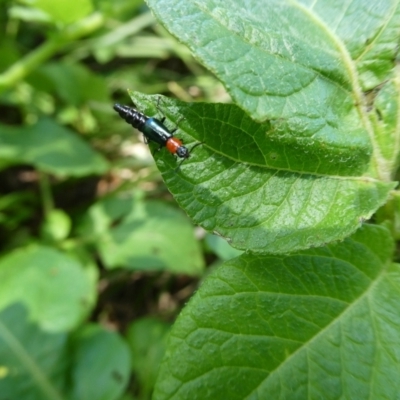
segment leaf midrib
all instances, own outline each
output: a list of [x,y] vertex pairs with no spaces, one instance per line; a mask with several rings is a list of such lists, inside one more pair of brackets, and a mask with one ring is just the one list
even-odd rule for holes
[[9,347],[14,353],[17,358],[34,379],[34,380],[41,389],[43,393],[48,399],[53,400],[64,400],[59,393],[47,378],[42,372],[38,366],[30,356],[25,350],[22,344],[15,338],[13,334],[0,319],[0,335],[8,345]]
[[344,316],[355,308],[360,302],[369,297],[371,292],[385,277],[389,263],[383,263],[381,271],[374,279],[372,279],[371,283],[361,295],[348,305],[341,313],[322,329],[292,353],[268,375],[262,382],[258,387],[253,389],[249,396],[257,390],[260,385],[273,378],[271,377],[280,370],[288,361],[294,357],[301,351],[312,345],[312,343],[322,336],[335,324],[339,321],[344,318]]
[[353,88],[353,96],[355,101],[354,105],[358,112],[363,125],[369,136],[372,144],[373,152],[371,159],[371,163],[375,165],[378,180],[390,181],[390,175],[385,170],[384,158],[381,153],[380,149],[375,137],[372,125],[366,112],[366,105],[364,96],[361,87],[357,78],[357,69],[354,62],[341,39],[335,35],[329,27],[312,11],[302,5],[295,0],[286,0],[296,7],[320,26],[324,29],[338,49],[338,53],[342,55],[342,60],[347,69],[350,81]]

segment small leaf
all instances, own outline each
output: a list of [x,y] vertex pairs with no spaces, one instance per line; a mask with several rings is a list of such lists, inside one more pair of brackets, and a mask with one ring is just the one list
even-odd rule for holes
[[122,393],[128,382],[130,369],[130,363],[129,350],[127,344],[114,332],[107,331],[99,326],[94,325],[87,326],[74,336],[72,345],[73,349],[73,366],[71,400],[91,399],[92,400],[117,400]]
[[41,228],[41,235],[43,239],[52,242],[62,241],[62,240],[66,239],[70,232],[71,226],[71,220],[68,214],[62,210],[58,209],[54,209],[49,212]]
[[36,7],[49,15],[54,22],[66,24],[71,23],[77,21],[86,16],[92,11],[93,7],[91,0],[57,0],[57,2],[50,0],[33,0],[31,3]]
[[400,300],[400,265],[390,265],[394,245],[387,229],[378,226],[366,225],[351,237],[340,243],[281,257],[245,255],[226,263],[210,275],[179,317],[170,335],[169,343],[156,386],[154,399],[245,399],[317,399],[344,398],[371,399],[396,398],[398,390],[400,335],[400,316],[398,304]]
[[[346,37],[345,41],[351,52],[352,57],[355,61],[362,85],[364,90],[369,90],[379,85],[390,77],[394,65],[393,61],[398,53],[398,39],[400,35],[400,9],[398,1],[382,0],[372,3],[365,3],[361,0],[354,2],[353,6],[346,12],[346,20],[341,23],[341,36]],[[327,13],[332,11],[327,7]]]
[[139,199],[110,197],[94,205],[89,211],[89,219],[80,231],[80,235],[91,235],[96,234],[96,245],[103,261],[108,268],[114,268],[121,267],[138,270],[167,270],[174,273],[183,273],[193,275],[197,275],[201,273],[204,267],[204,261],[201,254],[200,243],[195,239],[193,227],[188,219],[178,210],[164,203],[153,201],[144,202]]
[[21,302],[28,308],[31,319],[39,323],[41,327],[51,331],[67,330],[76,326],[90,311],[94,299],[95,283],[84,270],[82,265],[75,259],[51,248],[33,245],[26,248],[15,250],[0,260],[0,310],[15,302]]
[[65,333],[47,333],[41,330],[35,325],[27,321],[27,313],[21,305],[15,304],[0,312],[0,368],[3,372],[0,378],[0,393],[2,399],[39,400],[63,400],[61,393],[64,388],[67,364],[65,360],[68,356],[67,345],[67,337]]
[[129,375],[129,351],[125,342],[115,333],[106,331],[102,328],[94,325],[85,327],[72,337],[68,338],[65,333],[49,333],[42,330],[37,326],[27,321],[27,314],[20,304],[9,307],[0,313],[0,391],[2,399],[37,400],[80,400],[84,399],[97,400],[117,400],[126,386]]
[[170,329],[170,325],[154,318],[142,318],[132,323],[129,327],[127,334],[127,338],[131,351],[132,357],[132,368],[139,382],[140,397],[145,399],[149,398],[154,387],[160,363],[165,351],[167,335]]
[[59,62],[50,62],[41,66],[28,77],[28,82],[33,86],[39,90],[53,93],[58,96],[70,106],[80,107],[90,101],[105,102],[109,102],[109,97],[108,90],[105,79],[79,64],[57,61]]
[[35,22],[36,23],[47,23],[51,22],[51,18],[49,14],[39,9],[27,6],[23,6],[15,5],[8,8],[8,14],[10,18],[17,20],[25,21],[31,23]]
[[400,110],[400,71],[396,69],[396,77],[386,83],[376,91],[378,93],[372,92],[373,96],[374,108],[370,111],[370,116],[375,128],[376,142],[379,147],[379,155],[380,163],[389,171],[394,175],[399,164],[400,140],[400,126],[399,122]]
[[79,177],[94,174],[100,174],[105,172],[108,168],[108,163],[101,155],[97,153],[85,142],[78,136],[69,130],[49,119],[42,119],[35,125],[28,127],[16,128],[2,125],[0,128],[0,151],[1,163],[19,163],[32,164],[40,170],[46,172],[56,175],[60,177],[71,176]]

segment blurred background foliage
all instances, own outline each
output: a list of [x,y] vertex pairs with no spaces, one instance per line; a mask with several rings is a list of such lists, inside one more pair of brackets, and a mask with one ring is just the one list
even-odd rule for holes
[[158,93],[188,101],[226,102],[229,97],[219,82],[194,60],[189,51],[159,26],[142,0],[40,0],[10,1],[0,0],[0,347],[0,394],[6,399],[146,399],[150,397],[170,326],[199,283],[204,274],[220,262],[239,254],[223,241],[194,227],[165,188],[148,149],[141,137],[112,110],[113,102],[131,105],[126,89],[152,94]]

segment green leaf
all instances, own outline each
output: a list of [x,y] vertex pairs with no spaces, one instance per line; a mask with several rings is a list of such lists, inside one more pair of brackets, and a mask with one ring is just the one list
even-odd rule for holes
[[[390,73],[397,50],[397,44],[400,31],[399,2],[390,0],[384,0],[367,4],[362,0],[328,2],[292,1],[275,0],[262,3],[231,0],[226,1],[210,0],[201,2],[173,0],[147,0],[148,5],[167,29],[189,47],[199,59],[223,81],[237,102],[260,118],[271,117],[271,109],[280,116],[291,109],[294,104],[304,103],[308,115],[313,108],[316,114],[331,101],[336,102],[336,111],[342,110],[346,114],[340,104],[343,99],[348,107],[352,89],[358,92],[360,88],[356,80],[356,72],[360,74],[364,89],[370,89],[385,80]],[[297,115],[302,116],[302,110],[298,108]],[[335,113],[327,118],[335,119]]]
[[59,23],[66,24],[70,23],[75,22],[86,16],[93,10],[93,6],[91,0],[57,0],[56,2],[52,0],[33,0],[32,4],[36,7],[49,15],[54,22]]
[[[400,35],[400,5],[398,1],[382,0],[372,3],[367,4],[361,1],[363,0],[353,1],[352,7],[346,12],[346,19],[341,23],[340,36],[347,46],[356,65],[359,75],[363,90],[369,90],[379,85],[389,78],[394,65],[393,61],[398,53],[398,39]],[[329,13],[332,6],[328,4],[326,8],[326,21],[331,21]]]
[[391,76],[395,63],[400,33],[400,5],[398,1],[384,0],[367,4],[362,0],[323,2],[275,0],[264,3],[227,0],[223,2],[216,0],[182,2],[178,0],[148,0],[149,5],[157,17],[171,33],[190,48],[197,58],[220,78],[237,104],[257,121],[269,121],[276,131],[275,137],[290,138],[301,154],[307,152],[311,146],[323,148],[327,145],[342,149],[352,139],[358,148],[367,148],[366,154],[373,152],[370,173],[375,177],[386,180],[390,177],[385,164],[381,163],[372,125],[368,117],[369,110],[363,91],[381,84]]
[[114,332],[107,331],[98,326],[93,325],[86,327],[74,337],[73,348],[73,366],[71,400],[91,399],[92,400],[113,400],[119,399],[128,382],[130,369],[130,363],[129,350],[127,344]]
[[71,228],[71,219],[67,213],[60,209],[52,209],[46,216],[46,218],[41,227],[41,235],[43,239],[52,242],[57,242],[66,239],[70,232]]
[[139,384],[140,396],[141,399],[149,399],[155,383],[160,363],[165,352],[166,342],[167,335],[170,329],[170,325],[154,318],[142,318],[132,323],[129,327],[127,334],[127,339],[131,350],[132,360],[132,368],[135,374]]
[[108,89],[104,78],[95,74],[87,68],[79,64],[75,64],[70,62],[50,62],[41,66],[27,79],[30,84],[39,90],[54,93],[70,106],[80,107],[90,101],[105,102],[109,102],[109,98]]
[[[265,124],[256,124],[234,105],[196,103],[188,104],[164,98],[161,104],[162,110],[171,122],[166,124],[172,128],[174,122],[183,117],[177,134],[190,149],[197,143],[203,143],[194,149],[191,159],[183,163],[177,172],[177,160],[164,149],[155,153],[157,164],[169,189],[177,201],[196,224],[227,239],[234,248],[259,252],[283,253],[325,244],[332,241],[344,238],[353,232],[385,202],[395,183],[383,182],[364,176],[353,176],[352,171],[361,173],[359,162],[363,156],[350,147],[342,163],[340,150],[334,155],[331,150],[325,152],[319,145],[312,151],[305,152],[284,142],[265,137]],[[134,100],[140,110],[150,115],[155,115],[154,97],[135,93]]]
[[79,177],[94,174],[103,174],[108,168],[108,163],[100,154],[95,152],[91,147],[78,136],[69,130],[49,119],[42,119],[35,125],[18,128],[10,127],[4,125],[0,126],[0,156],[1,160],[0,167],[12,163],[22,163],[31,164],[40,170],[46,172],[56,175],[60,177],[71,176]]
[[[358,176],[367,170],[370,160],[369,147],[356,138],[349,136],[338,146],[325,140],[323,146],[315,141],[300,146],[299,141],[288,136],[277,135],[277,126],[270,122],[259,124],[246,115],[240,108],[233,104],[203,103],[185,103],[163,98],[161,104],[163,113],[173,121],[177,118],[177,110],[182,119],[178,127],[214,152],[228,157],[238,162],[256,166],[267,167],[287,171],[346,176],[351,175]],[[149,107],[148,100],[161,97],[145,96],[138,93],[132,93],[134,101],[144,108]]]
[[42,331],[35,325],[27,321],[27,314],[22,306],[19,304],[11,306],[0,312],[0,393],[2,399],[37,400],[63,400],[61,393],[65,384],[65,376],[67,365],[64,361],[68,354],[66,345],[67,337],[65,333],[50,333]]
[[284,256],[258,256],[247,254],[226,263],[210,276],[183,311],[172,330],[166,355],[162,364],[154,396],[154,400],[195,398],[204,399],[331,399],[338,398],[359,399],[393,399],[398,395],[398,378],[400,371],[400,315],[398,306],[400,299],[400,265],[390,265],[394,245],[387,229],[378,226],[366,225],[351,237],[341,243]]
[[68,340],[66,333],[49,333],[42,330],[37,326],[27,321],[27,314],[20,304],[9,307],[0,313],[0,391],[2,399],[37,400],[81,400],[85,399],[96,400],[117,400],[128,382],[130,363],[128,346],[115,332],[108,332],[98,326],[87,326]]
[[75,259],[51,248],[33,245],[29,247],[13,251],[1,259],[0,264],[0,310],[15,302],[21,302],[28,308],[31,319],[38,322],[41,327],[53,331],[67,330],[76,326],[90,311],[94,301],[95,283],[84,270],[82,265]]
[[13,64],[18,61],[21,56],[19,49],[16,45],[15,41],[12,38],[2,37],[0,41],[0,52],[2,55],[0,58],[0,70],[3,71],[10,67]]
[[237,257],[243,253],[243,252],[233,248],[222,238],[216,235],[208,234],[205,239],[207,245],[218,257],[225,261]]
[[398,168],[399,162],[400,138],[400,126],[399,122],[400,108],[400,71],[396,68],[396,75],[393,79],[388,81],[380,88],[372,93],[375,109],[370,114],[370,119],[374,125],[377,145],[379,148],[381,163],[393,176]]
[[14,5],[9,8],[8,13],[9,17],[16,20],[19,20],[31,23],[48,23],[51,21],[51,17],[46,13],[40,9],[34,8],[28,6],[24,6]]
[[96,246],[105,265],[109,268],[121,267],[138,270],[167,270],[174,273],[183,273],[191,275],[200,275],[204,267],[204,262],[199,244],[194,235],[194,229],[189,220],[177,209],[157,201],[143,201],[139,199],[110,197],[95,204],[89,211],[89,218],[81,229],[81,236],[96,234]]

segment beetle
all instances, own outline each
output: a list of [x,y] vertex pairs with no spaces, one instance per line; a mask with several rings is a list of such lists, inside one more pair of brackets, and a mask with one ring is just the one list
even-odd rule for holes
[[164,117],[160,120],[153,117],[149,117],[134,108],[116,103],[113,108],[120,116],[122,118],[133,127],[142,132],[147,141],[152,141],[159,144],[161,148],[165,146],[170,153],[182,158],[182,162],[190,156],[189,149],[183,145],[182,141],[173,135],[177,128],[170,130],[165,126],[164,122],[166,118]]

